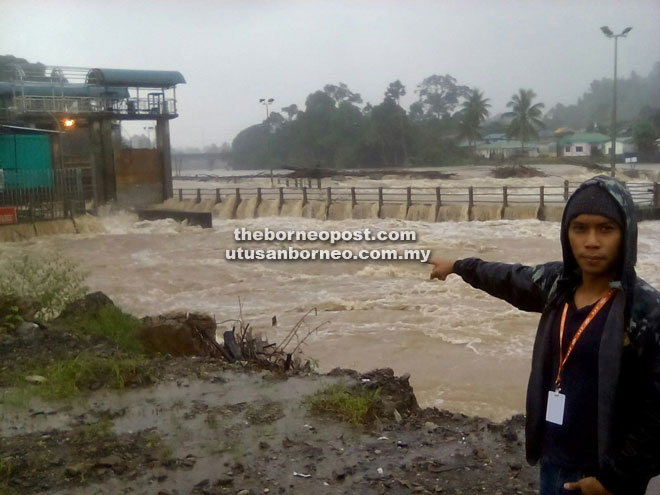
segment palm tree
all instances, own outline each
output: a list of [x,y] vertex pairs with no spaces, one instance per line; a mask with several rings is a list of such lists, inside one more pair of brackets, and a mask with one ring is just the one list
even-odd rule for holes
[[518,94],[514,94],[506,106],[512,108],[512,111],[504,113],[504,116],[513,118],[507,129],[506,134],[508,138],[517,137],[521,142],[521,151],[524,151],[524,145],[532,138],[538,138],[537,128],[543,127],[543,122],[541,121],[542,109],[545,107],[543,103],[532,104],[532,100],[538,95],[532,90],[520,89]]
[[481,137],[479,128],[483,121],[488,117],[489,113],[488,109],[490,106],[488,98],[483,98],[483,93],[475,88],[470,91],[466,100],[462,103],[461,118],[459,125],[460,129],[461,137],[466,138],[471,149],[473,144]]

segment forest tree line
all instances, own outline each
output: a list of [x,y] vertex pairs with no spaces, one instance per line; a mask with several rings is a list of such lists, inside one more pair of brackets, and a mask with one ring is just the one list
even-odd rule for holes
[[[307,96],[304,110],[292,104],[270,113],[267,119],[240,132],[232,142],[229,162],[233,168],[323,167],[328,168],[391,167],[455,164],[474,160],[474,146],[483,136],[492,133],[502,133],[525,144],[537,139],[541,130],[554,130],[561,127],[609,134],[612,103],[612,79],[603,78],[592,82],[589,89],[572,105],[557,104],[544,113],[545,106],[532,89],[521,89],[511,96],[507,112],[490,119],[490,103],[483,91],[461,84],[452,75],[430,75],[413,89],[418,98],[406,111],[399,102],[408,90],[398,79],[385,88],[382,101],[378,104],[364,103],[359,93],[353,92],[345,83],[329,84]],[[660,137],[660,62],[657,62],[646,78],[634,73],[618,81],[618,135],[632,135],[641,154],[653,155],[654,140]]]

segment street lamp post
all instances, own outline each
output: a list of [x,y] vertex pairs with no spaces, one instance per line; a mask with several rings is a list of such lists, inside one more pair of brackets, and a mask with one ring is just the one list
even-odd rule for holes
[[260,103],[266,107],[266,116],[268,120],[269,115],[269,111],[268,109],[269,105],[273,103],[275,99],[271,98],[261,98],[259,101]]
[[609,38],[614,38],[614,69],[613,92],[612,122],[611,125],[611,176],[614,177],[616,169],[616,134],[617,102],[617,69],[618,47],[618,37],[625,37],[632,29],[632,27],[627,27],[620,33],[616,35],[612,32],[608,26],[602,26],[601,31]]

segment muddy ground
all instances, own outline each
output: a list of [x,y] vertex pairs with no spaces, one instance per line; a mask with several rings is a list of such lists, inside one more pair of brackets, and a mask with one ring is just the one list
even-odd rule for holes
[[[162,357],[150,360],[121,390],[110,390],[92,382],[79,398],[49,402],[35,398],[16,400],[15,391],[4,378],[13,375],[28,358],[57,359],[84,351],[110,356],[117,349],[99,337],[87,338],[38,327],[27,332],[0,335],[0,490],[0,494],[52,493],[57,494],[287,494],[476,494],[537,494],[536,470],[524,464],[522,416],[500,424],[435,409],[419,409],[407,377],[398,378],[388,369],[360,375],[353,371],[337,370],[327,375],[297,374],[259,370],[245,363],[230,364],[214,358]],[[354,426],[328,415],[311,413],[304,398],[337,382],[381,391],[377,412],[368,426]]]

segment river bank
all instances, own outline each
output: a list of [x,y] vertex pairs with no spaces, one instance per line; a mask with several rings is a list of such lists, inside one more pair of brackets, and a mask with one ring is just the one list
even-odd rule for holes
[[[520,415],[501,423],[433,408],[420,409],[407,376],[396,377],[390,368],[363,373],[338,369],[322,374],[311,371],[285,371],[279,366],[268,371],[250,361],[228,361],[208,356],[131,355],[131,365],[126,365],[128,356],[116,341],[67,329],[63,321],[46,325],[26,325],[0,334],[0,395],[2,399],[0,457],[0,494],[32,493],[79,494],[112,493],[207,494],[316,493],[321,494],[496,493],[536,494],[536,471],[525,464],[523,456],[523,420]],[[363,422],[329,413],[334,399],[315,406],[312,398],[338,388],[371,398]],[[93,367],[80,365],[72,377],[79,391],[71,397],[53,399],[43,393],[62,383],[59,370],[72,360],[76,363],[96,363]],[[112,365],[105,372],[100,363]]]

